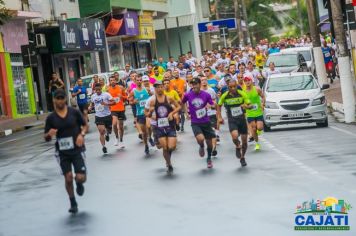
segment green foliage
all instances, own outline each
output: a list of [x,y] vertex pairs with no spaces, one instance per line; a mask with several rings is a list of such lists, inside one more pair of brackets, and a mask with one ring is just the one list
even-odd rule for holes
[[[301,15],[304,32],[308,32],[309,30],[308,14],[307,9],[306,2],[302,0],[300,0]],[[285,23],[290,29],[286,35],[287,36],[293,36],[291,37],[301,36],[301,31],[300,27],[297,27],[294,22],[293,22],[289,19],[286,16],[285,20]],[[289,13],[289,17],[290,17],[295,21],[299,23],[299,18],[298,14],[297,7],[294,7]]]
[[5,6],[4,0],[0,0],[0,25],[4,25],[12,16],[9,9],[8,10]]

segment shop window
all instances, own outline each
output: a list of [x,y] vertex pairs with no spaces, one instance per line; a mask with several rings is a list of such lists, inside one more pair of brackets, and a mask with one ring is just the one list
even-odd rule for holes
[[115,71],[121,69],[122,69],[122,50],[121,45],[119,42],[115,41],[108,41],[108,45],[110,58],[110,69],[111,71]]
[[29,103],[29,99],[28,86],[27,86],[21,54],[10,54],[11,65],[12,71],[12,75],[17,108],[17,113],[20,114],[29,114],[30,112]]

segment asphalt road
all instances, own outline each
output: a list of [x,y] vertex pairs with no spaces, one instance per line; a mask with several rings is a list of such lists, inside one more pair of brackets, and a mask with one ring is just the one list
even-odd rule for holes
[[175,169],[173,176],[167,176],[161,151],[152,150],[149,158],[145,157],[144,150],[132,128],[132,124],[128,124],[125,150],[117,150],[112,140],[108,146],[109,155],[103,156],[95,127],[91,124],[91,132],[86,136],[88,177],[85,195],[77,198],[79,206],[79,214],[73,216],[67,213],[69,205],[62,177],[57,163],[53,157],[53,143],[45,143],[42,139],[42,130],[28,130],[0,140],[0,236],[83,235],[89,236],[108,235],[219,235],[274,235],[356,235],[356,210],[352,208],[349,214],[351,230],[342,232],[302,232],[294,231],[294,212],[297,204],[308,200],[330,196],[343,199],[356,207],[356,126],[335,123],[331,119],[329,128],[317,128],[313,125],[284,126],[262,135],[262,151],[256,153],[250,145],[247,155],[248,166],[242,169],[234,154],[234,149],[225,125],[223,129],[222,142],[218,150],[219,154],[211,171],[206,168],[206,161],[198,156],[198,151],[190,127],[186,123],[186,132],[179,135],[178,150],[173,153],[173,162]]

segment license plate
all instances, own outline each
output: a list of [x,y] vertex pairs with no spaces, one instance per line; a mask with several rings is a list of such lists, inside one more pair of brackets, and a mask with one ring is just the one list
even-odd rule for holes
[[287,117],[292,118],[297,118],[304,117],[304,113],[291,113],[287,115],[289,116]]

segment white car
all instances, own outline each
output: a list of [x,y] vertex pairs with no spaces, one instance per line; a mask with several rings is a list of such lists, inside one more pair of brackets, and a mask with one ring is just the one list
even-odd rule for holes
[[294,72],[296,73],[275,74],[270,76],[263,88],[266,98],[264,113],[265,131],[269,131],[272,126],[286,124],[305,123],[316,122],[318,127],[327,127],[328,123],[327,108],[325,96],[322,90],[329,88],[329,85],[324,85],[321,87],[311,72]]
[[307,66],[310,72],[312,72],[314,76],[316,76],[315,61],[313,52],[312,47],[296,47],[294,48],[289,48],[281,50],[281,52],[298,52],[302,54],[307,64]]

